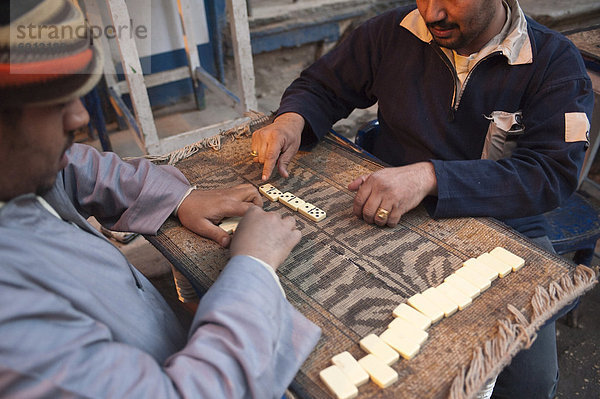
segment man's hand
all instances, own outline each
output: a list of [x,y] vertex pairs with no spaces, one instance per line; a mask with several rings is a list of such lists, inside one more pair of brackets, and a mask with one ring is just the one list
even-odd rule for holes
[[283,218],[277,213],[273,212],[265,212],[260,208],[252,206],[245,214],[237,228],[232,241],[230,249],[232,257],[236,255],[247,255],[252,256],[261,260],[268,264],[275,270],[284,262],[295,245],[297,245],[301,238],[301,233],[296,227],[296,222],[294,218],[290,216]]
[[216,225],[225,217],[242,216],[252,205],[262,206],[262,199],[256,188],[250,184],[243,184],[231,188],[214,190],[194,190],[182,203],[177,213],[178,218],[185,227],[199,235],[213,240],[224,247],[228,246],[231,240],[230,236],[226,232]]
[[[403,214],[414,208],[428,195],[437,195],[437,182],[433,165],[429,162],[420,162],[415,164],[399,167],[382,169],[370,175],[361,176],[348,185],[348,189],[357,192],[354,200],[353,211],[356,216],[361,217],[369,224],[374,223],[381,226],[386,225],[392,227],[396,226]],[[379,208],[388,211],[387,216],[382,217],[377,215]]]
[[269,179],[276,164],[277,164],[279,173],[285,178],[289,177],[287,167],[293,157],[298,151],[304,126],[304,118],[298,114],[294,113],[285,113],[276,118],[273,123],[260,129],[253,133],[252,140],[252,151],[258,154],[254,161],[264,164],[262,178],[263,182]]

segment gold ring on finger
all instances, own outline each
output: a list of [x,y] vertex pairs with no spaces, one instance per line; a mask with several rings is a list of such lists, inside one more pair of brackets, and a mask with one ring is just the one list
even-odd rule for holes
[[376,212],[376,217],[382,220],[388,219],[389,211],[379,207]]
[[257,157],[258,155],[257,151],[252,150],[250,153],[251,156],[253,157]]

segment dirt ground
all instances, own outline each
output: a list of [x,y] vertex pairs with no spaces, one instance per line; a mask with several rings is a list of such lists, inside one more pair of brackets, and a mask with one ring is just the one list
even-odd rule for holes
[[[294,79],[299,76],[300,72],[314,62],[323,49],[319,44],[309,44],[300,47],[283,49],[271,52],[254,55],[255,83],[257,100],[260,111],[268,114],[277,110],[281,96],[285,90]],[[376,118],[377,114],[377,105],[365,109],[357,109],[347,118],[340,121],[334,125],[334,130],[346,137],[353,138],[360,126]],[[227,79],[234,80],[231,73],[227,75]]]

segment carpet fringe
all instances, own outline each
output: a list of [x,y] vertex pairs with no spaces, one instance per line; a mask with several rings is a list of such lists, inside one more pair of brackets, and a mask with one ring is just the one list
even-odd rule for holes
[[496,336],[473,351],[472,359],[468,367],[463,367],[454,379],[449,392],[449,399],[474,399],[486,382],[498,375],[519,350],[529,348],[535,340],[537,330],[557,312],[592,288],[597,282],[597,276],[593,269],[583,265],[578,265],[571,276],[567,273],[557,281],[549,284],[548,289],[538,285],[531,300],[532,312],[532,322],[528,321],[525,315],[514,306],[508,303],[507,307],[512,316],[499,321]]

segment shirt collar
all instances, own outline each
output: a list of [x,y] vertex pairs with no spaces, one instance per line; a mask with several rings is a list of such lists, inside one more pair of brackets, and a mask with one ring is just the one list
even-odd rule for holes
[[[61,218],[54,208],[43,198],[39,196],[36,196],[36,200],[49,212],[56,217],[60,219],[62,219]],[[0,210],[5,204],[6,206],[6,202],[0,201]]]
[[43,198],[39,196],[35,196],[38,201],[46,210],[59,219],[62,219],[55,209]]
[[[518,0],[504,0],[509,10],[509,19],[500,33],[493,38],[483,48],[490,52],[499,51],[506,57],[510,65],[518,65],[531,63],[533,60],[532,50],[527,29],[527,22],[524,14],[517,1]],[[411,12],[401,21],[400,25],[409,31],[418,38],[427,43],[433,42],[433,38],[418,10],[416,9]]]

